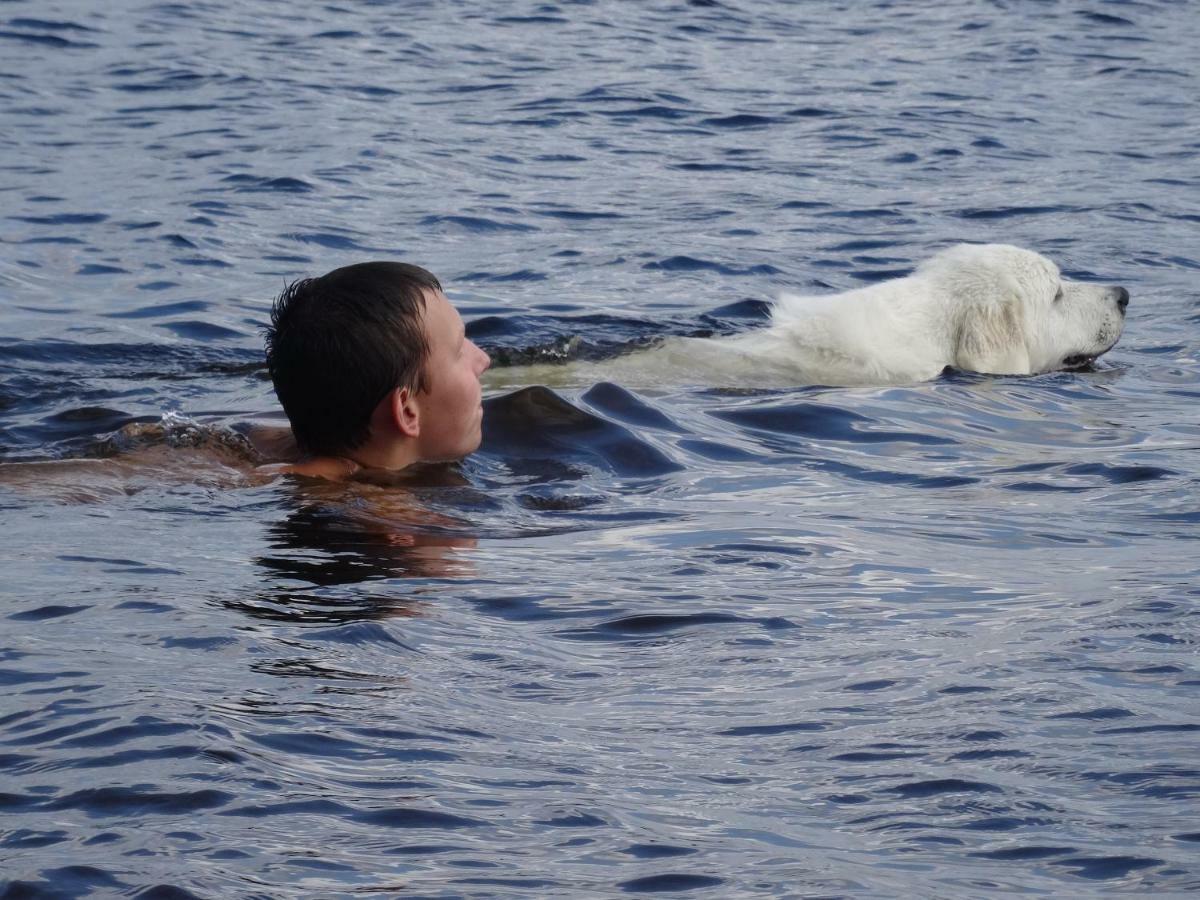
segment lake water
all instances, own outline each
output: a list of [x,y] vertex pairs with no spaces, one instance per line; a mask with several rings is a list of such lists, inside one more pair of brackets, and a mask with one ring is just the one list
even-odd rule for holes
[[[0,9],[0,453],[8,464],[105,456],[100,470],[9,466],[1,495],[0,891],[7,897],[617,897],[935,897],[1181,895],[1200,891],[1200,455],[1200,16],[1192,2],[596,2],[112,3],[9,0]],[[249,479],[231,426],[280,421],[260,355],[269,301],[288,280],[368,258],[402,258],[436,271],[497,366],[558,356],[602,356],[662,335],[734,332],[757,326],[778,291],[829,293],[896,276],[954,240],[1013,242],[1048,254],[1073,278],[1124,284],[1133,295],[1124,338],[1092,371],[1023,378],[952,375],[914,386],[855,388],[489,389],[484,448],[465,463],[351,488]],[[166,416],[168,440],[111,438],[117,428]]]

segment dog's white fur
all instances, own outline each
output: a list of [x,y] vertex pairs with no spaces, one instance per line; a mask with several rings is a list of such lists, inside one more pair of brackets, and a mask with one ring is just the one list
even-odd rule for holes
[[1003,244],[958,245],[939,252],[908,276],[837,294],[818,296],[783,295],[774,306],[769,327],[726,338],[673,338],[656,348],[574,371],[571,378],[547,373],[550,382],[610,379],[626,384],[687,383],[713,385],[814,384],[840,385],[910,383],[935,378],[947,368],[983,373],[1026,375],[1082,366],[1111,349],[1122,332],[1128,295],[1123,287],[1066,282],[1053,262],[1032,251]]

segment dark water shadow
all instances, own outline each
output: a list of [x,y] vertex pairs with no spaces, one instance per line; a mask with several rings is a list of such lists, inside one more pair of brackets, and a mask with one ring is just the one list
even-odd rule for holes
[[[540,473],[550,479],[575,478],[592,469],[599,469],[624,478],[651,479],[662,477],[681,470],[683,466],[625,426],[601,417],[569,402],[548,388],[535,385],[485,402],[483,443],[479,452],[502,461],[514,471],[536,476]],[[625,394],[623,406],[632,416],[637,402],[633,395]]]

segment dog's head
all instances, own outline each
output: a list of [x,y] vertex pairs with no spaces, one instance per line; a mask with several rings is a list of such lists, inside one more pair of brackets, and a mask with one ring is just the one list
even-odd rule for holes
[[933,278],[951,299],[956,367],[964,370],[996,374],[1030,374],[1085,367],[1113,347],[1122,332],[1129,295],[1125,288],[1065,281],[1054,263],[1039,254],[1012,245],[959,245],[939,253],[919,269],[920,274]]

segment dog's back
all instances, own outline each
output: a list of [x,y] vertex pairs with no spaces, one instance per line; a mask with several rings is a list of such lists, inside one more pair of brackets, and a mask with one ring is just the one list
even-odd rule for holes
[[944,358],[944,317],[938,314],[936,289],[917,276],[910,276],[838,294],[816,296],[782,295],[773,307],[771,325],[763,331],[747,333],[727,340],[746,352],[773,357],[790,366],[796,374],[816,383],[837,384],[881,383],[916,381],[936,377],[949,361]]

